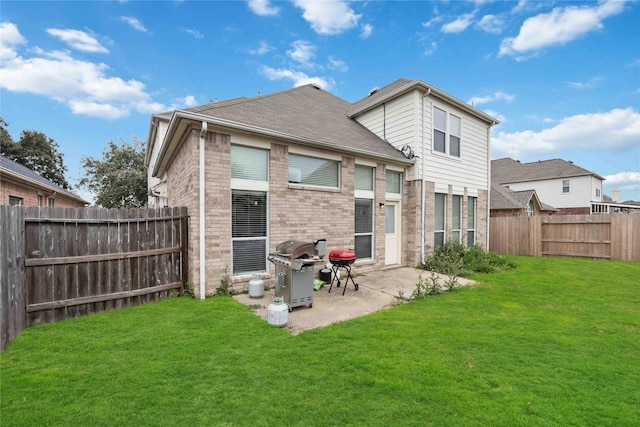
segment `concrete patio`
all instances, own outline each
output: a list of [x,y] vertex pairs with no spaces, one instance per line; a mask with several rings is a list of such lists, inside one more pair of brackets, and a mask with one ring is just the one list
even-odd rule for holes
[[[421,274],[424,281],[431,277],[431,272],[408,267],[401,267],[358,275],[354,275],[355,282],[359,285],[359,291],[355,290],[350,281],[343,296],[344,280],[341,287],[337,288],[335,284],[329,293],[329,284],[313,294],[313,307],[309,308],[305,306],[297,307],[288,313],[288,323],[284,328],[293,334],[298,334],[304,331],[318,328],[358,317],[392,307],[397,303],[399,296],[410,297],[415,288]],[[274,293],[273,289],[265,292],[262,298],[252,298],[247,294],[241,294],[234,296],[237,301],[254,309],[256,314],[266,321],[267,317],[267,306],[271,304]],[[473,284],[471,280],[459,278],[458,282],[462,286]],[[442,284],[447,280],[447,276],[439,275]],[[258,305],[262,306],[256,309]]]

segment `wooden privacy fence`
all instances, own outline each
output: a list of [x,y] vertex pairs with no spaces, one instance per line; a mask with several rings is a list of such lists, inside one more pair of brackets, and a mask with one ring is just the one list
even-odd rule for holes
[[495,217],[490,219],[490,250],[500,254],[506,254],[540,256],[555,256],[615,259],[630,261],[640,261],[640,215],[624,214],[608,214],[606,215],[570,215],[519,217]]
[[188,217],[186,208],[132,209],[1,207],[0,221],[3,237],[0,296],[0,307],[2,311],[2,350],[25,327],[136,305],[165,298],[174,290],[182,288],[187,280]]

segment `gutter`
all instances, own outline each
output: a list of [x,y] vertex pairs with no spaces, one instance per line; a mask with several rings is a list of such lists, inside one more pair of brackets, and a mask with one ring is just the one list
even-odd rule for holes
[[205,137],[208,129],[208,125],[206,121],[203,121],[200,133],[198,150],[199,154],[199,258],[200,266],[199,264],[200,275],[199,297],[201,300],[205,300],[206,268],[206,255],[205,246],[206,242],[205,229]]

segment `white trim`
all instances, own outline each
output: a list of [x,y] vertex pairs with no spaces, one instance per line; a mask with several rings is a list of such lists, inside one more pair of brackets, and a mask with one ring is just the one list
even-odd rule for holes
[[288,154],[294,154],[317,158],[342,162],[342,155],[333,154],[326,151],[317,150],[304,147],[296,146],[288,146]]
[[231,188],[235,190],[260,191],[265,192],[269,191],[269,181],[261,181],[245,179],[233,178],[231,180]]
[[356,190],[358,189],[354,190],[354,196],[355,198],[366,199],[375,199],[375,191],[365,190]]
[[374,161],[364,160],[360,158],[356,158],[355,161],[355,165],[370,167],[376,168],[377,166],[377,162]]
[[272,149],[271,148],[271,142],[265,139],[255,135],[249,136],[237,134],[230,134],[230,141],[232,145],[240,145],[268,150]]

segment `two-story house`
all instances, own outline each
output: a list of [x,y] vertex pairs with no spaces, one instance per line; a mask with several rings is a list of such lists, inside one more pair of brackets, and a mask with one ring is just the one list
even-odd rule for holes
[[188,207],[191,218],[189,236],[190,254],[189,275],[200,297],[213,292],[227,271],[235,284],[247,283],[255,272],[268,280],[273,278],[273,267],[266,259],[280,241],[327,239],[327,249],[354,249],[358,271],[369,271],[395,266],[419,264],[437,246],[452,238],[465,244],[488,246],[489,158],[490,128],[498,122],[488,115],[421,80],[400,79],[352,104],[312,84],[253,98],[240,98],[154,115],[151,120],[147,156],[150,178],[150,204]]
[[528,190],[535,190],[540,201],[557,209],[557,214],[590,214],[594,203],[600,203],[604,200],[602,192],[604,177],[562,159],[555,159],[525,163],[509,158],[503,158],[491,161],[491,169],[492,183],[501,185],[515,191]]

